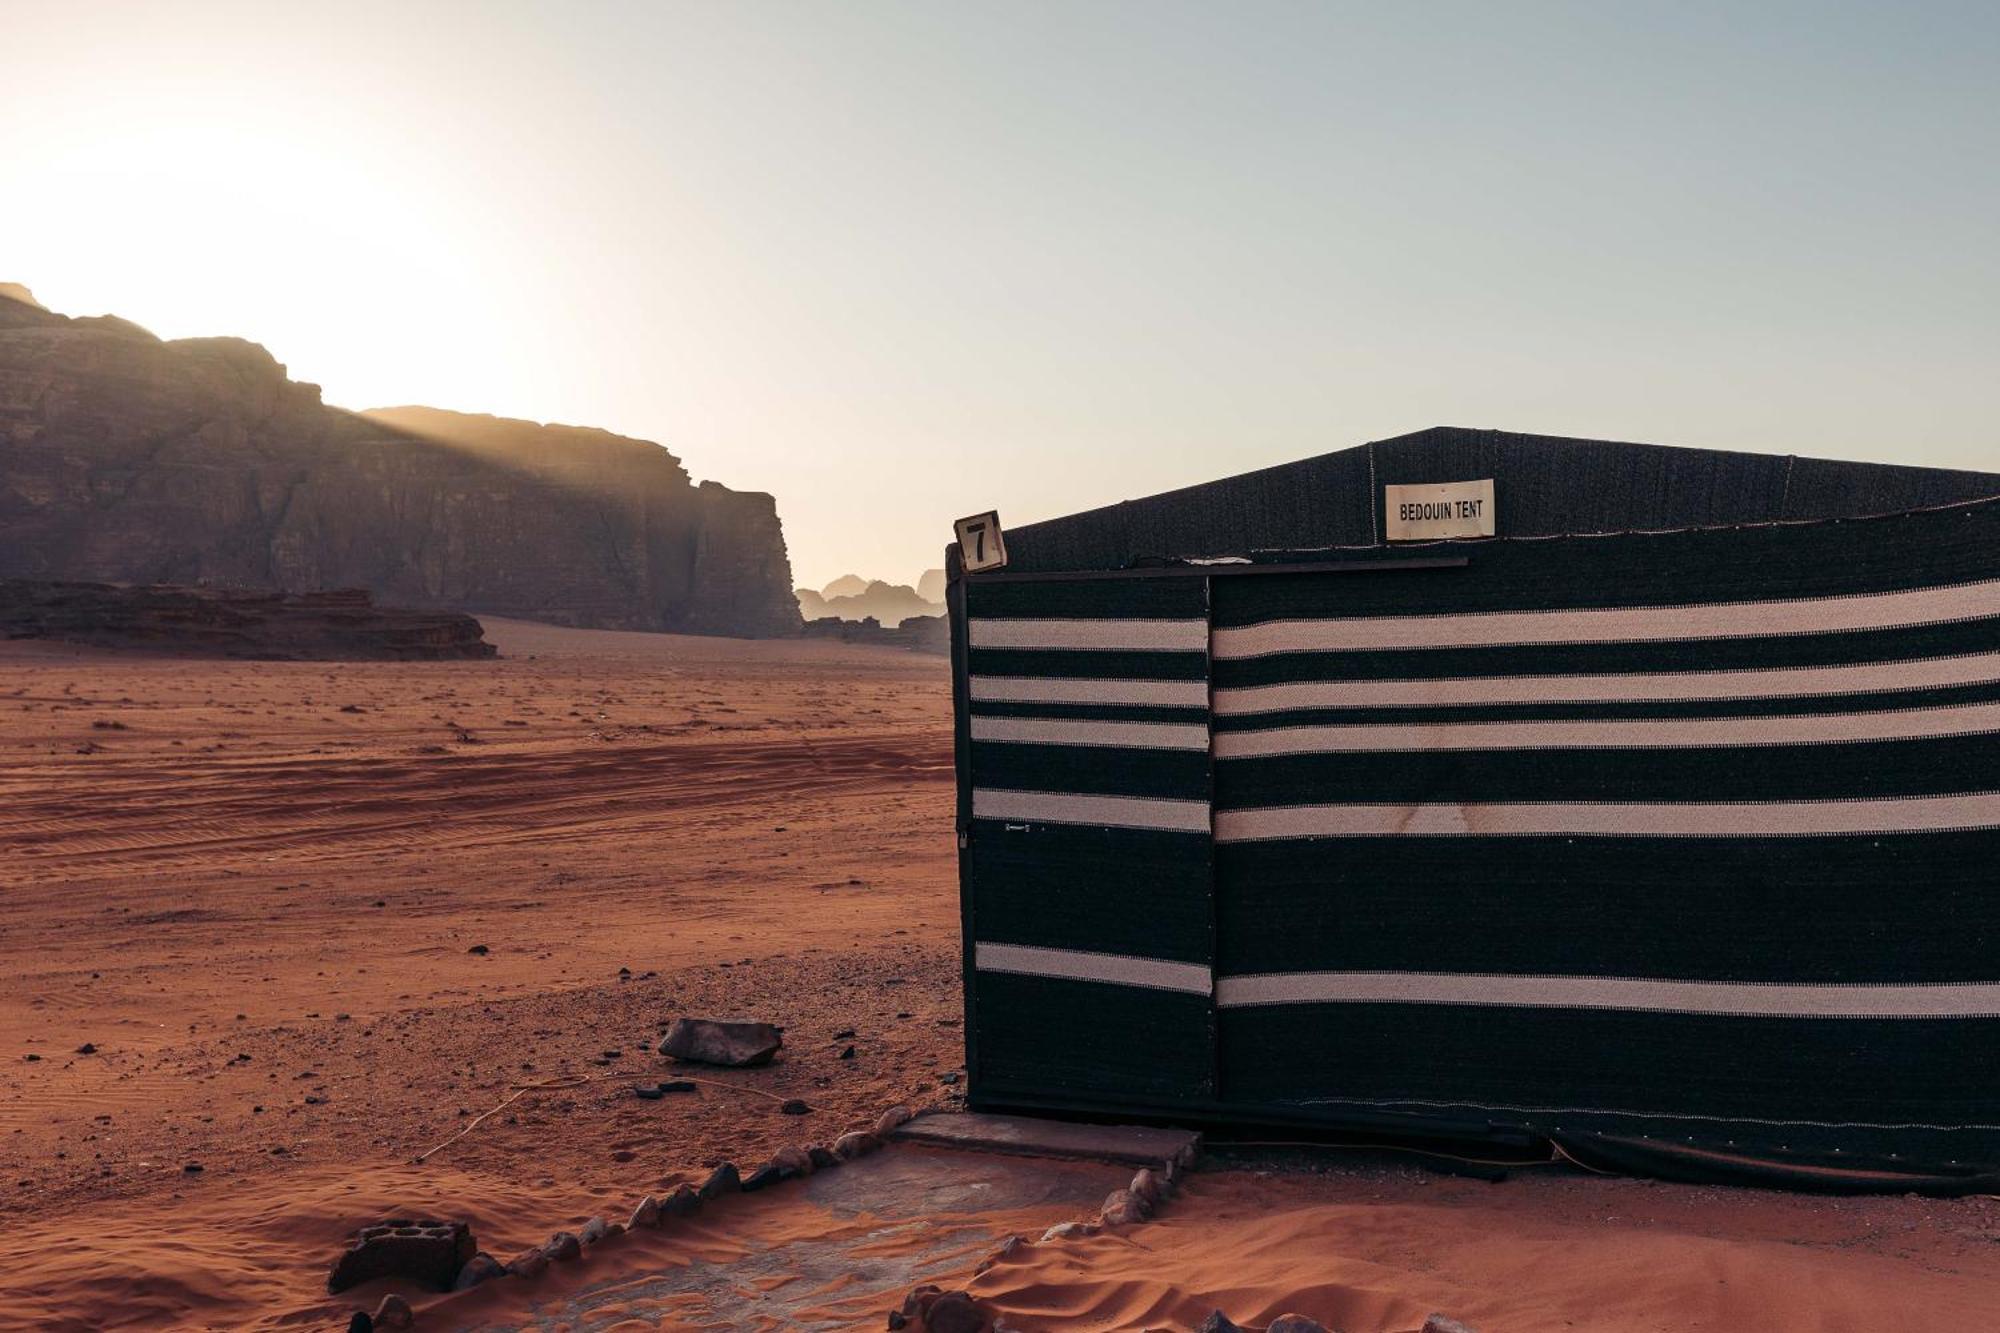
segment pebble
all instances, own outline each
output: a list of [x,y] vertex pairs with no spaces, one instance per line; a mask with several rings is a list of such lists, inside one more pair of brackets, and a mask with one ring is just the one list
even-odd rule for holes
[[724,1194],[738,1191],[742,1184],[739,1172],[734,1163],[724,1162],[715,1169],[699,1188],[697,1192],[699,1199],[708,1200]]
[[870,1133],[863,1131],[851,1131],[838,1136],[832,1146],[832,1153],[842,1161],[851,1161],[876,1150],[881,1146],[880,1140]]
[[583,1245],[594,1245],[607,1238],[607,1222],[602,1216],[594,1216],[585,1222],[578,1232],[578,1238]]
[[674,1190],[660,1206],[661,1217],[687,1215],[696,1211],[700,1207],[701,1197],[693,1186],[684,1183],[676,1186]]
[[522,1278],[531,1278],[537,1276],[548,1266],[548,1256],[541,1247],[526,1250],[516,1256],[507,1263],[506,1268],[509,1273]]
[[658,1199],[649,1194],[638,1203],[631,1214],[628,1224],[629,1229],[650,1228],[658,1226],[661,1214],[661,1206]]
[[1266,1333],[1329,1333],[1328,1329],[1318,1321],[1294,1312],[1281,1315],[1267,1327]]
[[578,1235],[565,1231],[560,1231],[553,1234],[543,1247],[542,1252],[549,1261],[564,1261],[576,1258],[581,1253],[582,1245]]
[[414,1324],[414,1312],[405,1299],[398,1295],[391,1293],[384,1296],[373,1317],[374,1327],[378,1329],[409,1328]]
[[1419,1333],[1477,1333],[1474,1329],[1462,1322],[1439,1313],[1432,1313],[1425,1322]]
[[374,1327],[373,1319],[366,1311],[357,1310],[352,1313],[347,1329],[347,1333],[373,1333]]
[[1120,1189],[1107,1196],[1101,1211],[1102,1222],[1107,1225],[1130,1225],[1145,1221],[1152,1209],[1143,1199],[1129,1189]]
[[782,1103],[781,1108],[782,1113],[790,1115],[804,1115],[812,1113],[813,1109],[808,1103],[800,1099],[788,1099]]
[[883,1112],[876,1122],[873,1132],[879,1138],[885,1138],[896,1128],[913,1119],[913,1113],[908,1106],[899,1104]]
[[453,1291],[467,1290],[504,1275],[508,1270],[490,1255],[482,1252],[477,1254],[461,1269],[453,1283]]
[[473,955],[484,956],[490,954],[490,947],[484,944],[478,944],[467,949],[467,953]]

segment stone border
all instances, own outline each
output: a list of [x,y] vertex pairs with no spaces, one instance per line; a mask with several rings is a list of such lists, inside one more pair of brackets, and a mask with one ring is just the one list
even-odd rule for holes
[[[452,1287],[453,1294],[503,1278],[533,1279],[553,1265],[575,1261],[588,1249],[630,1231],[658,1229],[667,1225],[671,1219],[696,1213],[706,1201],[728,1194],[751,1192],[852,1161],[883,1148],[889,1133],[915,1116],[908,1104],[897,1104],[881,1114],[870,1129],[844,1132],[830,1146],[787,1146],[746,1176],[727,1160],[715,1168],[699,1187],[683,1183],[662,1199],[650,1194],[638,1201],[625,1223],[592,1216],[576,1232],[557,1231],[542,1245],[528,1248],[503,1264],[481,1250],[461,1268]],[[390,1293],[373,1316],[358,1308],[351,1316],[348,1333],[370,1333],[379,1328],[408,1328],[416,1316],[404,1298]]]

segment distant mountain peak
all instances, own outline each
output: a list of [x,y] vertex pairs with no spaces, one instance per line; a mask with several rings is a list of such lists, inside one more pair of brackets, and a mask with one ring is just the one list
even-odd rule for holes
[[21,284],[9,282],[0,282],[0,299],[6,299],[30,306],[38,310],[46,309],[33,295],[29,288]]

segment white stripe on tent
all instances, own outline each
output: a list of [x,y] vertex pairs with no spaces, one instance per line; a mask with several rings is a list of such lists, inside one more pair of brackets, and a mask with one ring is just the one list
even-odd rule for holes
[[969,678],[970,696],[974,701],[1001,702],[1029,702],[1198,707],[1207,706],[1209,689],[1205,680],[1160,680],[1015,677],[974,675]]
[[1691,837],[1704,836],[1764,837],[1911,832],[2000,827],[2000,791],[1960,795],[1843,800],[1725,803],[1326,804],[1217,811],[1213,820],[1217,842],[1234,842],[1321,837],[1471,835],[1476,836],[1591,835]]
[[1218,715],[1246,715],[1296,709],[1322,708],[1775,698],[1931,688],[2000,682],[2000,652],[1951,657],[1835,666],[1676,673],[1462,678],[1458,679],[1307,681],[1215,690],[1213,707]]
[[974,617],[968,620],[969,643],[972,647],[1010,649],[1180,651],[1205,652],[1209,643],[1207,619],[1001,619]]
[[1186,832],[1209,832],[1211,807],[1204,801],[974,788],[973,795],[974,818],[1134,828]]
[[1703,1014],[1808,1018],[1963,1018],[2000,1016],[2000,983],[1886,984],[1882,985],[1746,983],[1583,976],[1537,976],[1395,972],[1327,972],[1231,976],[1216,980],[1216,1005],[1230,1008],[1285,1004],[1383,1003],[1649,1011]]
[[1971,619],[2000,613],[2000,581],[1989,581],[1897,592],[1783,601],[1696,604],[1679,606],[1435,614],[1339,619],[1290,619],[1213,631],[1213,655],[1218,659],[1245,659],[1283,652],[1372,650],[1709,639],[1883,629]]
[[1096,982],[1205,995],[1212,991],[1212,973],[1205,965],[1112,954],[979,942],[974,945],[975,969],[984,971]]
[[1205,751],[1209,744],[1209,728],[1200,724],[1150,723],[974,716],[970,720],[970,735],[974,741],[1035,743],[1057,745]]
[[1214,749],[1217,758],[1246,758],[1326,752],[1399,752],[1536,749],[1717,747],[1847,743],[1939,737],[2000,731],[2000,702],[1927,709],[1753,717],[1583,720],[1301,726],[1217,734]]

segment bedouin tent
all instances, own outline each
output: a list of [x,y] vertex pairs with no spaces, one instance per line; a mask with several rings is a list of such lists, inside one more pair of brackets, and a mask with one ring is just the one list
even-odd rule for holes
[[[1005,569],[968,574],[950,551],[970,1100],[977,1106],[1555,1143],[1623,1165],[1687,1173],[1763,1168],[1795,1183],[1959,1189],[2000,1164],[2000,506],[2000,476],[1441,429],[1007,532]],[[1383,486],[1492,479],[1498,530],[1491,538],[1384,544]]]

